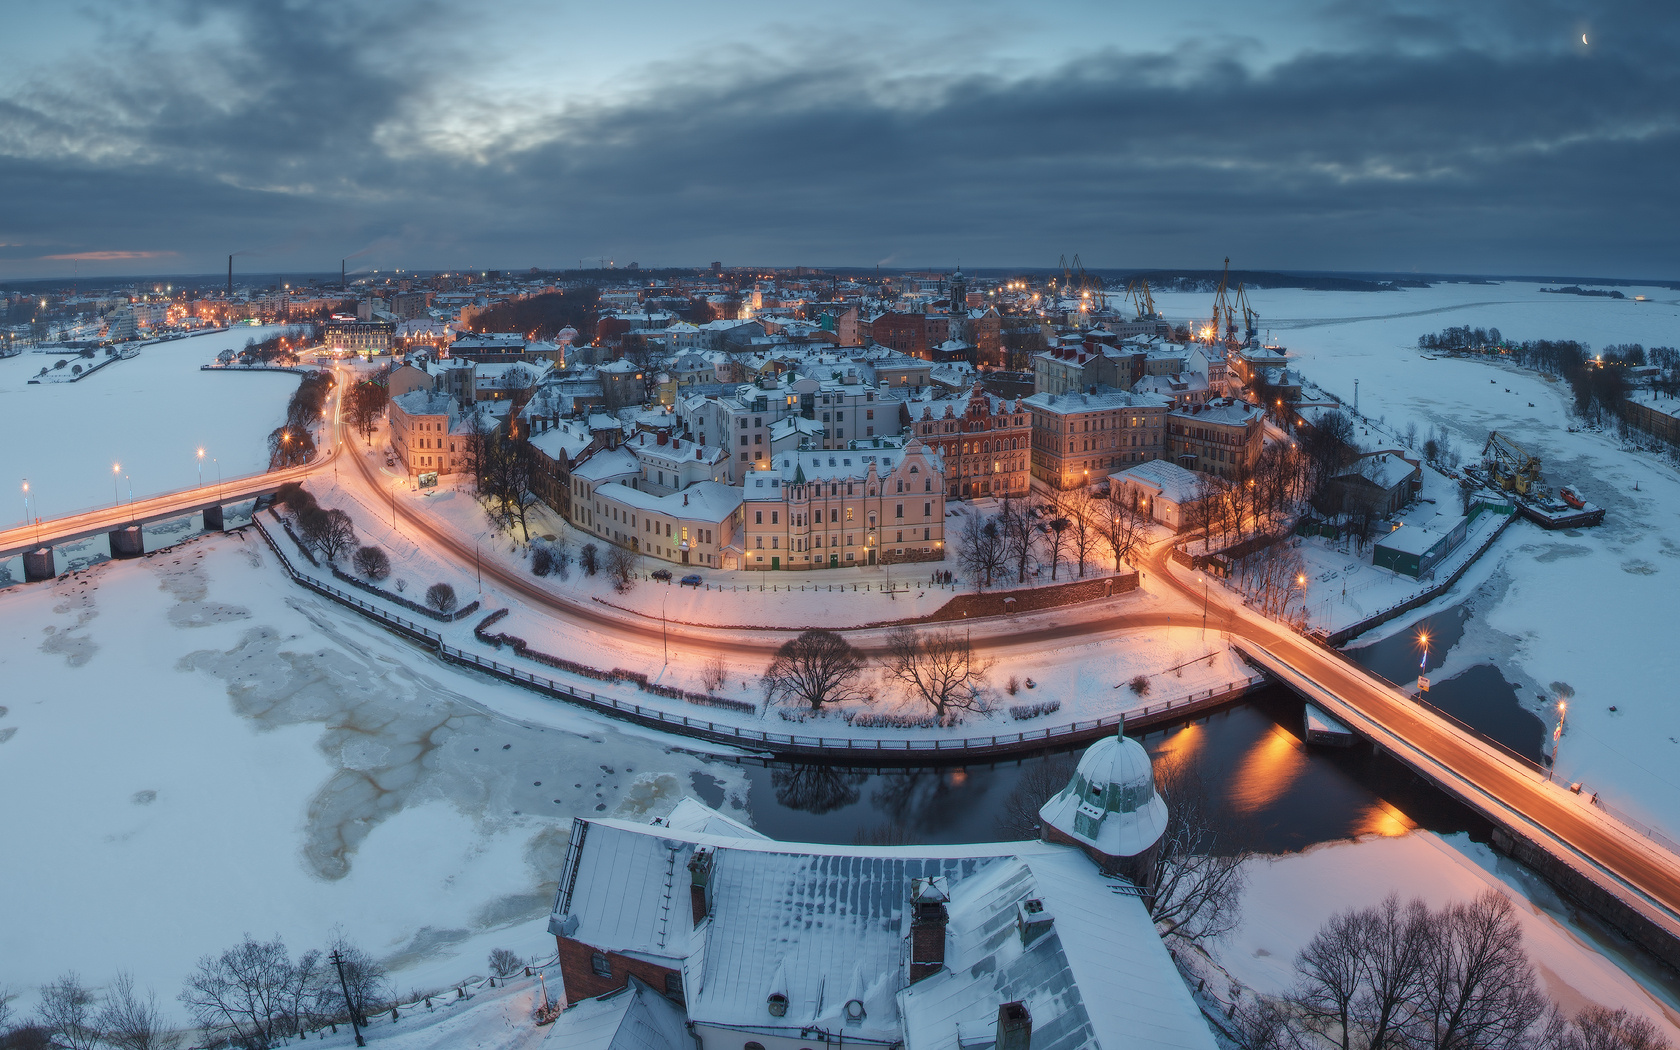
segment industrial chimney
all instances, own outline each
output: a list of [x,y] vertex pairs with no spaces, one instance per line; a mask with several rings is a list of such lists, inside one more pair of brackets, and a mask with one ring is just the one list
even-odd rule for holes
[[226,294],[231,299],[232,291],[233,261],[233,255],[230,254],[228,258],[228,266],[227,285]]
[[346,276],[346,260],[341,259],[341,292],[347,289]]

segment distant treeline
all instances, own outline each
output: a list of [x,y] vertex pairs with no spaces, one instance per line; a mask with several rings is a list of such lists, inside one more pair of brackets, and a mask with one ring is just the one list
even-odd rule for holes
[[[1251,288],[1266,289],[1293,288],[1336,291],[1387,291],[1410,287],[1425,288],[1430,286],[1428,281],[1401,279],[1377,281],[1322,275],[1299,275],[1268,271],[1237,271],[1229,272],[1228,283],[1234,289],[1239,283]],[[1110,287],[1122,287],[1136,280],[1146,280],[1155,291],[1215,292],[1223,275],[1221,271],[1199,270],[1155,270],[1109,277],[1105,283]]]
[[565,292],[546,293],[523,299],[496,303],[472,319],[473,330],[484,332],[522,332],[537,339],[551,339],[564,328],[571,327],[579,333],[578,343],[587,343],[594,339],[599,295],[598,288],[589,287]]
[[1625,299],[1626,297],[1622,292],[1614,290],[1596,289],[1584,289],[1579,286],[1566,286],[1568,287],[1547,288],[1543,287],[1538,290],[1545,293],[1562,294],[1570,294],[1579,296],[1600,297],[1615,299]]
[[1419,348],[1496,354],[1509,357],[1525,367],[1566,380],[1570,384],[1576,414],[1591,423],[1601,422],[1606,415],[1616,416],[1630,386],[1627,369],[1653,364],[1664,371],[1652,380],[1653,387],[1672,393],[1680,383],[1675,376],[1676,365],[1680,363],[1680,352],[1671,347],[1646,348],[1638,343],[1605,345],[1596,356],[1589,345],[1573,340],[1552,340],[1506,341],[1498,329],[1458,326],[1418,337]]

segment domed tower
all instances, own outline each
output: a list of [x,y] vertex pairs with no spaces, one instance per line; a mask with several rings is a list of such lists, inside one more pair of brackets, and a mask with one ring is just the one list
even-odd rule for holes
[[959,266],[951,278],[949,295],[951,316],[965,315],[966,308],[967,281],[963,272]]
[[1147,892],[1152,884],[1158,844],[1167,825],[1167,804],[1155,787],[1151,761],[1142,744],[1124,735],[1122,726],[1117,735],[1098,740],[1085,751],[1069,784],[1039,810],[1044,841],[1078,846],[1106,872],[1125,875]]

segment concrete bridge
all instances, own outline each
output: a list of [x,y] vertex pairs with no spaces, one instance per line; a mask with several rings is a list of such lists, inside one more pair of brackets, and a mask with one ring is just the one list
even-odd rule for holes
[[1594,799],[1552,779],[1550,771],[1477,736],[1338,654],[1300,638],[1282,636],[1262,641],[1251,636],[1232,640],[1232,646],[1250,663],[1487,818],[1494,825],[1494,846],[1533,868],[1673,968],[1680,969],[1680,854],[1660,835],[1606,811]]
[[22,555],[25,581],[48,580],[60,572],[56,548],[93,537],[106,536],[112,558],[138,557],[145,553],[145,526],[192,517],[200,518],[203,531],[219,531],[225,527],[225,508],[272,494],[281,484],[306,478],[326,467],[337,453],[334,447],[305,464],[272,472],[229,479],[222,483],[154,496],[110,507],[92,509],[54,519],[15,526],[0,533],[0,562]]

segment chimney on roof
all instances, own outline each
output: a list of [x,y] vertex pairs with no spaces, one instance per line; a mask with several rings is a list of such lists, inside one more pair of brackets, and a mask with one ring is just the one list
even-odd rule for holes
[[1016,1001],[1000,1004],[997,1017],[994,1050],[1030,1050],[1032,1025],[1030,1012],[1023,1002]]
[[911,944],[909,982],[913,983],[937,973],[944,968],[946,929],[949,919],[946,905],[949,901],[948,881],[943,875],[912,879],[911,890],[913,914],[911,929]]
[[688,864],[691,875],[691,907],[694,927],[700,925],[708,916],[709,885],[712,868],[713,853],[705,847],[696,847]]

